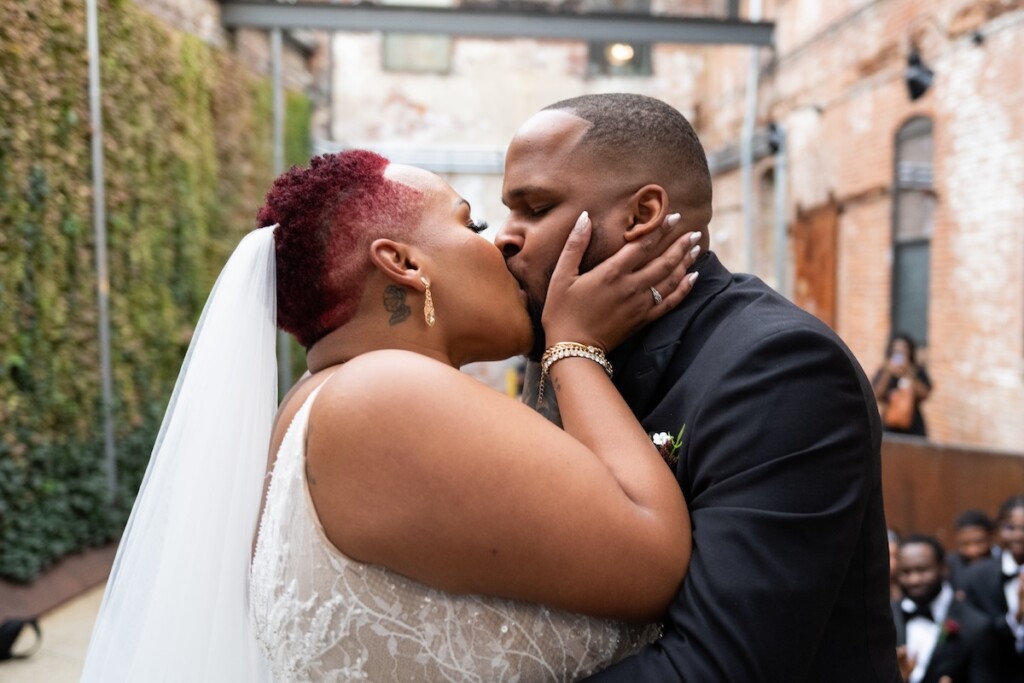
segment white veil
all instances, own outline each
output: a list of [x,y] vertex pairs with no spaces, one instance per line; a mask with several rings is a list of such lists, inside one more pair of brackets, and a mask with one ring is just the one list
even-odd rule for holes
[[277,395],[275,262],[273,226],[251,232],[241,242],[222,271],[207,302],[182,367],[137,498],[119,547],[91,639],[82,678],[83,683],[105,683],[166,681],[179,682],[255,683],[272,680],[255,638],[248,606],[248,579],[253,535],[256,529]]

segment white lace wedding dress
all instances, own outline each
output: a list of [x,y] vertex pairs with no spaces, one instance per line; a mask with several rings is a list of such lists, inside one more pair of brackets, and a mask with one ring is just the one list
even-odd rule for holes
[[317,392],[313,392],[295,417],[280,447],[261,522],[250,578],[250,599],[257,636],[277,683],[352,681],[500,682],[573,681],[621,659],[657,635],[655,628],[634,626],[572,614],[537,605],[472,595],[456,595],[438,591],[381,567],[362,564],[344,556],[328,540],[320,524],[307,489],[304,462],[305,433],[310,407]]

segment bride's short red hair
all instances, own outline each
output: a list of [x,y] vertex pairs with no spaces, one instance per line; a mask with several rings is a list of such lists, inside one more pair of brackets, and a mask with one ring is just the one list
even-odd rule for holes
[[389,163],[384,157],[365,150],[351,150],[312,158],[309,168],[293,167],[275,180],[257,217],[258,227],[279,224],[275,231],[277,286],[277,322],[279,327],[292,334],[307,348],[352,318],[359,303],[369,266],[369,244],[379,237],[399,238],[407,234],[420,207],[420,193],[412,187],[386,179],[383,174]]

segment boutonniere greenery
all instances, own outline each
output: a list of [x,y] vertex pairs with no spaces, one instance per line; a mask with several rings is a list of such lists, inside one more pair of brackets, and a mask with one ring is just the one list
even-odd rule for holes
[[659,450],[660,454],[667,464],[671,466],[676,465],[679,459],[678,452],[682,444],[682,440],[685,430],[685,423],[680,429],[677,435],[673,438],[669,432],[659,432],[650,434],[652,441]]
[[943,642],[948,638],[958,636],[960,629],[958,622],[951,618],[944,619],[939,636],[939,643]]

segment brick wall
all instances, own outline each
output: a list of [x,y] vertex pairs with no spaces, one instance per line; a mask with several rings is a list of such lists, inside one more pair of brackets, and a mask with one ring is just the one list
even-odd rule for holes
[[216,0],[136,0],[137,4],[181,31],[195,35],[207,42],[220,47],[226,46],[229,37],[221,24],[220,3]]
[[[541,108],[556,101],[589,92],[618,91],[641,92],[661,97],[692,117],[703,57],[699,50],[657,45],[653,55],[655,76],[639,78],[586,77],[587,49],[584,43],[567,41],[540,41],[525,39],[496,40],[457,38],[452,41],[450,71],[445,74],[415,74],[385,71],[382,65],[382,33],[340,34],[334,39],[331,135],[336,143],[352,146],[399,145],[423,148],[455,148],[472,147],[503,150],[519,125]],[[502,223],[507,212],[500,202],[501,175],[451,175],[448,179],[493,226]]]
[[[762,50],[758,123],[778,122],[786,131],[789,153],[786,212],[791,228],[800,219],[834,207],[836,258],[829,284],[835,288],[830,319],[870,374],[880,363],[890,331],[894,141],[898,129],[913,116],[929,116],[934,123],[936,212],[933,238],[927,359],[936,389],[924,408],[932,438],[942,442],[1024,451],[1024,77],[1018,46],[1024,43],[1024,0],[776,0],[764,2],[764,16],[777,22],[776,51]],[[336,141],[348,144],[402,142],[417,146],[476,146],[503,149],[519,123],[551,101],[589,92],[624,90],[649,94],[670,102],[693,120],[707,149],[714,150],[739,142],[750,51],[746,47],[655,47],[653,76],[645,78],[595,78],[586,76],[586,45],[577,42],[453,39],[450,73],[443,75],[408,75],[381,70],[381,34],[346,34],[334,40],[333,118],[329,127]],[[747,263],[740,172],[736,168],[716,176],[712,244],[729,268],[744,271]],[[505,217],[498,198],[500,175],[449,177],[493,225]],[[911,40],[935,72],[935,82],[924,97],[911,103],[903,78]],[[772,202],[756,194],[774,161],[765,157],[754,167],[756,223],[764,231]],[[772,284],[773,242],[760,233],[754,271]],[[979,46],[971,37],[977,30],[985,37]],[[786,254],[793,275],[793,245]]]
[[[810,0],[788,0],[771,9],[777,22],[777,53],[763,55],[759,123],[782,123],[789,139],[788,217],[791,228],[798,215],[835,202],[839,207],[835,326],[870,373],[880,364],[890,328],[894,139],[901,125],[914,116],[929,116],[934,124],[936,210],[931,259],[928,366],[936,388],[924,408],[933,440],[1024,452],[1024,75],[1018,49],[1024,39],[1024,2],[968,2],[892,0],[822,3]],[[738,140],[741,128],[748,50],[709,48],[702,100],[702,137],[710,149]],[[728,264],[739,271],[746,263],[738,170],[715,178],[714,245]],[[912,38],[936,77],[929,91],[914,103],[908,98],[903,75]],[[984,36],[980,45],[971,38],[976,30]]]
[[[271,68],[270,36],[266,31],[246,29],[228,30],[221,25],[221,6],[219,0],[135,0],[137,4],[164,21],[177,30],[197,36],[206,42],[232,52],[255,73],[269,76]],[[313,85],[315,73],[311,71],[311,46],[300,47],[296,42],[285,40],[282,58],[283,81],[286,88],[299,92],[305,91]],[[324,41],[323,36],[316,36],[304,42]]]

